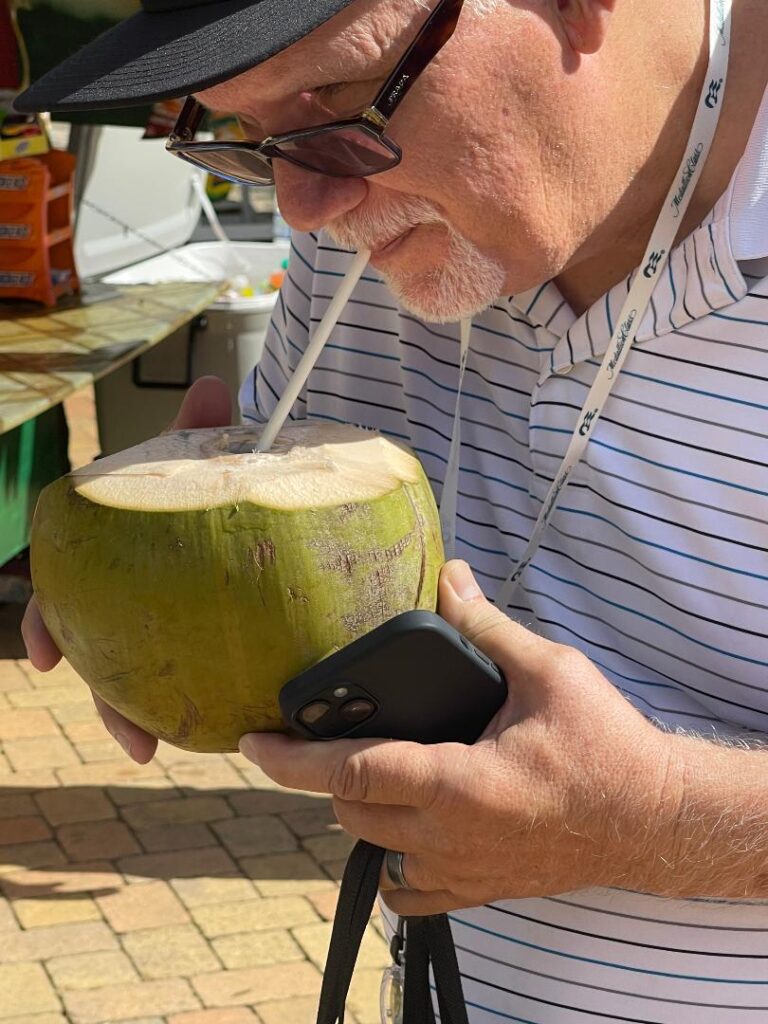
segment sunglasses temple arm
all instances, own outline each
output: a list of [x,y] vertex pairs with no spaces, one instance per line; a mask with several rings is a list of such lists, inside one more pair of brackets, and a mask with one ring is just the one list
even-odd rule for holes
[[463,0],[442,0],[433,11],[395,69],[370,106],[388,120],[389,120],[416,80],[454,33],[463,4]]

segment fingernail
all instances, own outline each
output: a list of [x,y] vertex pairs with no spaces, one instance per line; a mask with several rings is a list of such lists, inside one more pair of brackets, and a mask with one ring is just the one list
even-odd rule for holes
[[470,568],[466,562],[462,561],[457,561],[450,568],[448,577],[448,581],[454,591],[461,601],[470,601],[482,596],[482,592],[475,580]]
[[259,764],[258,749],[258,739],[251,734],[246,734],[239,739],[239,750],[246,758],[257,765]]
[[118,742],[128,756],[131,757],[131,745],[126,735],[120,732],[116,732],[112,734],[114,739]]

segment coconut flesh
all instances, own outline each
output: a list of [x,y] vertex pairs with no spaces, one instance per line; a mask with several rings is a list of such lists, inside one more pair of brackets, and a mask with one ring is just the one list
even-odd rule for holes
[[436,607],[437,580],[443,556],[438,516],[431,488],[419,460],[409,449],[374,432],[345,425],[305,422],[286,425],[267,454],[255,451],[261,427],[186,430],[166,434],[71,473],[44,489],[35,512],[31,543],[33,581],[44,622],[63,654],[92,689],[128,718],[164,741],[194,751],[232,751],[243,732],[284,729],[277,701],[278,689],[290,678],[403,610]]

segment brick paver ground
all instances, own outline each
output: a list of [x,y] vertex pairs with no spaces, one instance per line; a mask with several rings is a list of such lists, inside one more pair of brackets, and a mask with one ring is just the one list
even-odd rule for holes
[[[66,663],[43,675],[18,655],[17,612],[6,606],[0,616],[0,1024],[313,1024],[341,868],[351,843],[335,824],[328,800],[315,795],[282,791],[239,754],[199,755],[163,745],[149,766],[133,765],[101,726],[87,688]],[[378,986],[388,952],[375,917],[365,939],[349,1002],[349,1024],[378,1024]],[[92,402],[87,392],[70,405],[75,462],[84,460],[93,444]]]

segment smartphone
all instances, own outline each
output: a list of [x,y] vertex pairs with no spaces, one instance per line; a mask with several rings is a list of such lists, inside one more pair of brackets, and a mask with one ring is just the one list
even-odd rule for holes
[[507,684],[499,668],[437,614],[419,609],[398,615],[284,684],[279,694],[280,710],[289,729],[305,738],[319,740],[380,737],[429,743],[451,742],[474,743],[507,698]]

